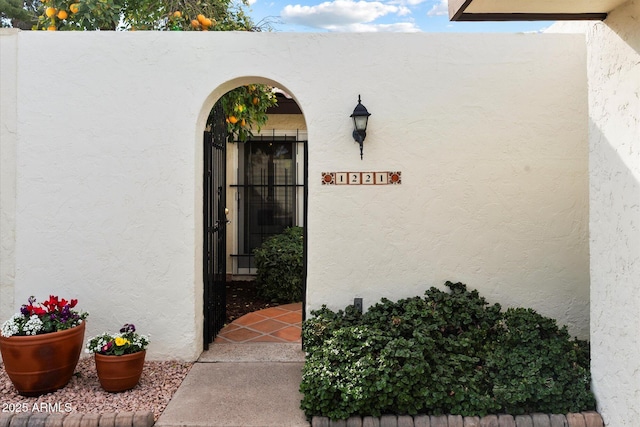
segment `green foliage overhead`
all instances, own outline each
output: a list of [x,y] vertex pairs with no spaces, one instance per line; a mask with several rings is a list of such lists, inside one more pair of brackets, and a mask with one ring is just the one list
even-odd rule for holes
[[264,299],[287,303],[288,302],[297,302],[302,300],[303,284],[303,229],[299,227],[289,227],[284,233],[269,238],[259,247],[254,250],[257,271],[256,284],[259,296]]
[[254,130],[259,132],[260,128],[268,121],[267,108],[277,105],[276,95],[271,87],[261,84],[252,84],[241,86],[225,94],[220,101],[226,117],[226,121],[229,138],[244,142],[253,135]]
[[[91,0],[0,0],[0,10],[3,26],[10,26],[27,29],[74,30],[173,30],[244,31],[261,31],[263,27],[255,26],[245,10],[248,5],[247,0]],[[46,14],[49,7],[52,13]],[[208,19],[205,26],[204,18]]]
[[[203,31],[263,31],[262,27],[255,25],[245,11],[248,6],[248,0],[50,0],[0,0],[0,10],[3,26],[12,26],[24,29],[39,29],[57,31],[114,30]],[[264,84],[254,84],[239,87],[225,94],[220,101],[223,105],[229,137],[243,142],[267,122],[267,108],[277,105],[274,89]]]
[[37,24],[38,9],[42,6],[40,0],[0,0],[0,21],[2,27],[8,27],[19,28],[23,30],[29,30]]
[[304,394],[301,407],[309,417],[319,415],[337,419],[346,419],[353,414],[379,416],[383,413],[479,416],[494,413],[520,414],[537,412],[554,413],[578,412],[595,409],[595,400],[590,390],[589,349],[586,342],[571,339],[565,327],[559,329],[554,320],[539,315],[532,310],[510,309],[503,313],[499,304],[490,305],[475,291],[468,291],[464,284],[447,282],[450,292],[444,292],[432,287],[424,296],[405,299],[395,302],[384,299],[362,315],[351,306],[342,311],[334,312],[324,307],[303,323],[303,339],[308,355],[305,363],[300,391]]

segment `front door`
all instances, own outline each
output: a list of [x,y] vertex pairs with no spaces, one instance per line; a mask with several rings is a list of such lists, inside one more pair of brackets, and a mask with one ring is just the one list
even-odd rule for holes
[[300,139],[296,131],[295,137],[260,135],[253,137],[238,147],[238,185],[231,186],[237,189],[238,235],[238,253],[231,256],[235,258],[235,274],[256,274],[253,251],[267,239],[283,232],[286,228],[294,226],[304,226],[304,187],[305,168],[304,161],[306,141]]

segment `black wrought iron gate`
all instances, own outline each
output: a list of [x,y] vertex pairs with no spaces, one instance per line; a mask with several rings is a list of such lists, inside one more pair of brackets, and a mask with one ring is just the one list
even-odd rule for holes
[[203,216],[204,232],[203,264],[204,296],[204,349],[206,350],[224,324],[226,315],[226,194],[226,140],[227,132],[224,114],[220,103],[213,107],[211,131],[204,132],[204,183],[203,188],[204,198],[203,202],[204,208]]

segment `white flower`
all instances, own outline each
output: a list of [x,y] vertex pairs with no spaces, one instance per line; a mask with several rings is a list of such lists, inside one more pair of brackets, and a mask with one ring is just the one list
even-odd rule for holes
[[41,329],[42,331],[43,323],[41,320],[38,316],[34,314],[29,319],[26,323],[25,322],[24,328],[26,335],[36,335]]
[[22,314],[16,313],[8,320],[3,323],[1,332],[2,336],[7,337],[11,337],[11,336],[19,333],[19,327],[17,323],[18,320],[22,319]]

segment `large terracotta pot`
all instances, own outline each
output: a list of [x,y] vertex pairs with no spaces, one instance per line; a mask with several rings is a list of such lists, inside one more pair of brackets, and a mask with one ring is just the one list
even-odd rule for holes
[[62,331],[32,336],[22,336],[0,337],[0,348],[5,369],[15,388],[22,396],[36,396],[54,391],[63,387],[69,382],[75,370],[83,345],[85,329],[85,321],[78,326]]
[[103,389],[109,392],[119,392],[128,390],[134,388],[138,383],[142,373],[145,359],[146,350],[130,354],[118,356],[112,355],[104,355],[96,353],[95,356],[96,369],[100,383]]

